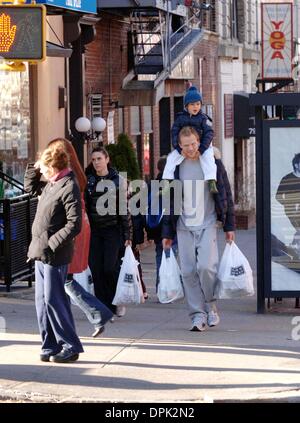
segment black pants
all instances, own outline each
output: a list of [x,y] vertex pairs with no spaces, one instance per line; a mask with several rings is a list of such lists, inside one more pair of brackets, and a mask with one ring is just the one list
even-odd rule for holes
[[109,228],[97,229],[92,228],[91,233],[91,237],[89,257],[89,265],[92,273],[96,297],[102,302],[114,313],[116,312],[116,307],[112,303],[115,294],[120,267],[119,252],[121,246],[120,227],[107,227]]

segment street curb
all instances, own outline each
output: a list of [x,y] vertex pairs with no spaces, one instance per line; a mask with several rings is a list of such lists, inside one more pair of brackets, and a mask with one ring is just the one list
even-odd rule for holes
[[258,403],[300,403],[300,389],[284,392],[286,391],[267,394],[258,396],[259,397],[221,399],[219,398],[214,400],[213,398],[205,395],[203,398],[172,401],[168,401],[164,400],[160,401],[137,401],[139,400],[130,401],[126,399],[110,400],[104,399],[84,398],[74,397],[72,396],[62,397],[51,395],[49,396],[34,392],[22,393],[17,391],[0,389],[0,403],[7,402],[36,403],[86,403],[127,404],[133,402],[139,404],[180,403]]

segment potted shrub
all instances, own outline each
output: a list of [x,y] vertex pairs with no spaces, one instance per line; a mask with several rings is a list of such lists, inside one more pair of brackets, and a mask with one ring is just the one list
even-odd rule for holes
[[106,148],[110,156],[111,163],[114,168],[119,172],[127,172],[128,180],[133,180],[140,179],[140,172],[135,150],[131,141],[127,134],[119,134],[118,139],[116,144],[110,144],[106,146]]

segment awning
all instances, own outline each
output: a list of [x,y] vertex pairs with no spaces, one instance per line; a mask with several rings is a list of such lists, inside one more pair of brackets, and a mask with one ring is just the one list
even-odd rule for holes
[[47,41],[46,44],[46,53],[48,57],[58,57],[69,58],[72,54],[73,51],[72,48],[66,48],[51,42]]

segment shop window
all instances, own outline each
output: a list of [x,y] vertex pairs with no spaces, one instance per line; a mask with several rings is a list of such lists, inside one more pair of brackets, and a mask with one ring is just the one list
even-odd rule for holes
[[[15,72],[1,71],[0,76],[0,168],[3,172],[23,183],[25,169],[29,160],[33,160],[33,149],[31,145],[30,118],[29,83],[28,65],[25,72]],[[20,194],[20,191],[6,183],[0,185],[3,197],[12,197]]]

